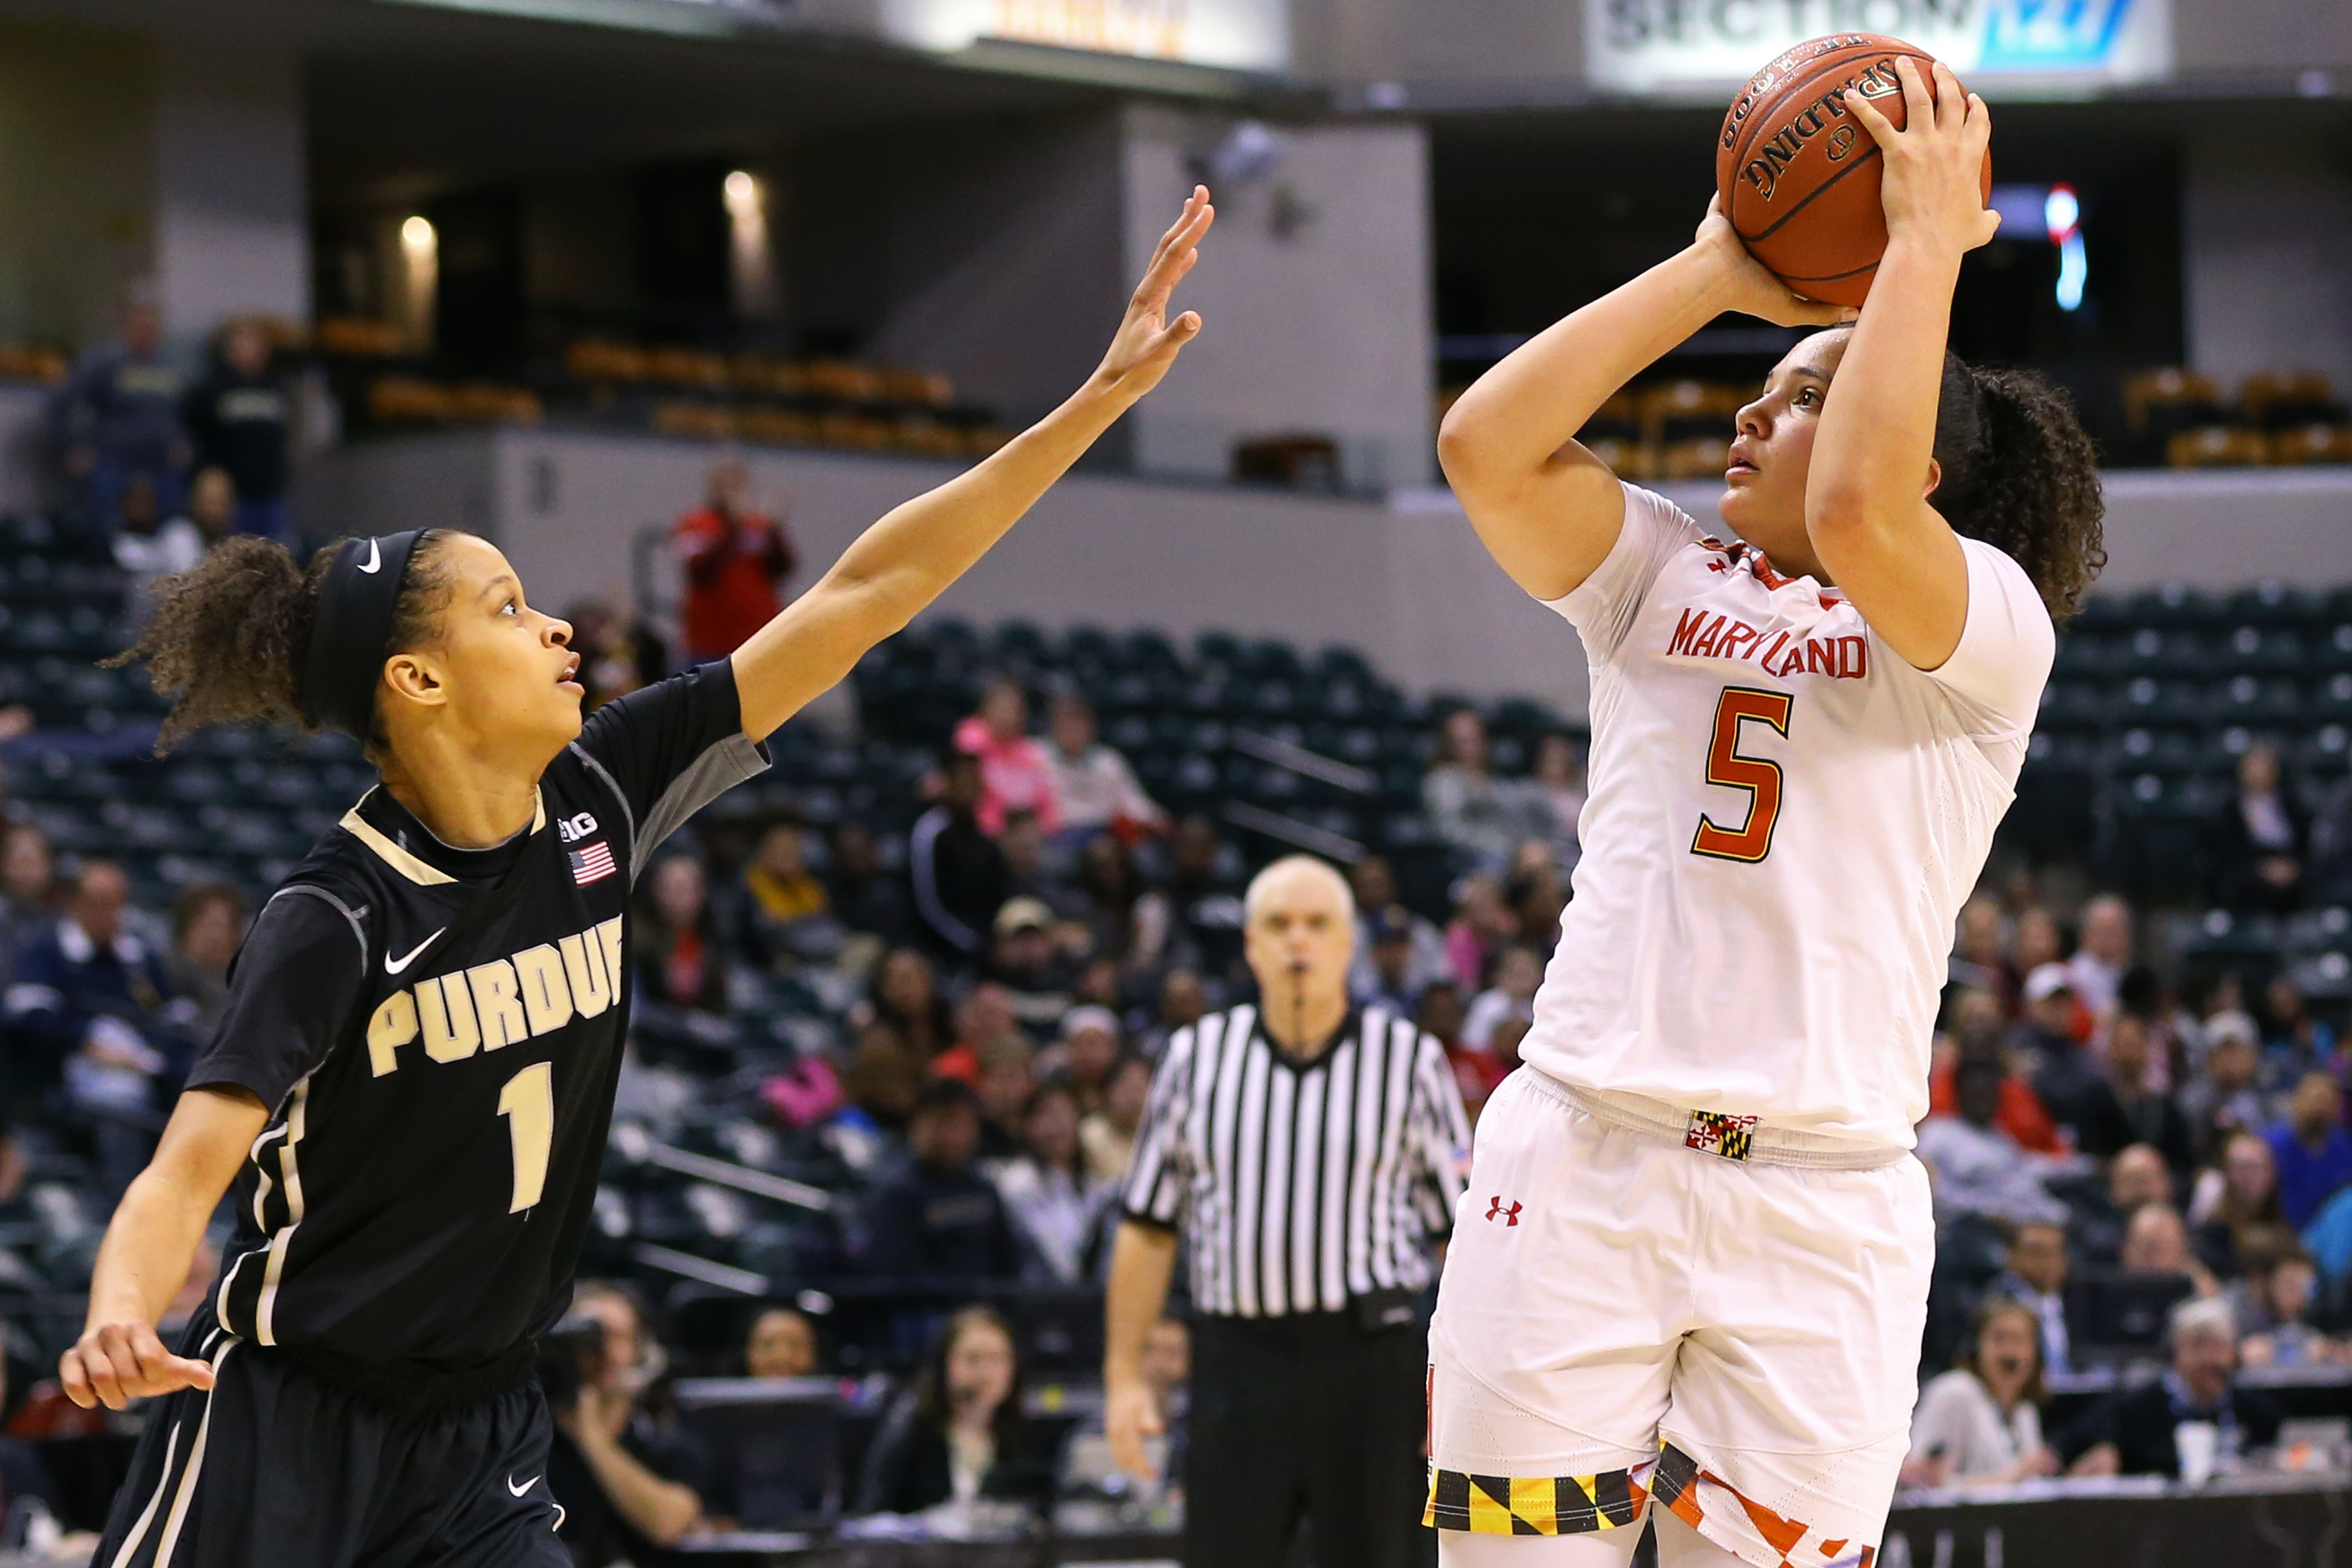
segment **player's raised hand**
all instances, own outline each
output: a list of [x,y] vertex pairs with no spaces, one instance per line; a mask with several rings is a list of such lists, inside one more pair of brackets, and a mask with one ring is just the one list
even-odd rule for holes
[[1962,253],[1989,243],[2000,226],[1999,215],[1986,208],[1983,194],[1984,169],[1990,140],[1990,110],[1979,96],[1963,91],[1955,75],[1939,61],[1934,64],[1933,89],[1914,58],[1899,57],[1895,66],[1906,99],[1906,123],[1899,131],[1886,116],[1857,89],[1847,89],[1842,101],[1878,144],[1883,159],[1882,202],[1891,241],[1910,235]]
[[59,1377],[67,1396],[79,1406],[123,1410],[133,1401],[191,1387],[211,1389],[215,1375],[207,1363],[177,1355],[164,1346],[152,1323],[139,1321],[92,1323],[60,1358]]
[[1854,319],[1858,313],[1853,308],[1812,301],[1796,293],[1749,254],[1725,214],[1719,193],[1710,199],[1708,210],[1695,235],[1695,245],[1716,255],[1721,268],[1721,309],[1741,313],[1783,327],[1826,327]]
[[1202,323],[1197,312],[1187,310],[1171,322],[1164,319],[1172,290],[1198,259],[1197,245],[1214,221],[1215,214],[1206,186],[1195,186],[1178,219],[1161,237],[1150,264],[1130,301],[1119,329],[1095,378],[1116,395],[1129,401],[1139,399],[1158,384],[1184,345],[1198,334]]

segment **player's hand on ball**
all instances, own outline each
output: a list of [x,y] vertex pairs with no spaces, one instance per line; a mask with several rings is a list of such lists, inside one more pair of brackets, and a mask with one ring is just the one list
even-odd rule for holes
[[1906,123],[1901,131],[1860,91],[1848,89],[1842,100],[1875,141],[1883,155],[1882,201],[1890,241],[1913,235],[1961,253],[1989,243],[2000,225],[1998,215],[1985,207],[1982,186],[1990,131],[1989,109],[1980,96],[1963,92],[1956,77],[1941,62],[1935,63],[1933,91],[1915,61],[1905,56],[1895,62],[1906,99]]
[[1750,255],[1724,214],[1720,194],[1711,198],[1706,214],[1695,235],[1696,246],[1715,253],[1727,278],[1721,308],[1754,317],[1781,327],[1826,327],[1854,319],[1858,313],[1854,308],[1813,301],[1798,295]]
[[1145,1450],[1145,1438],[1163,1433],[1165,1427],[1150,1388],[1139,1380],[1117,1384],[1107,1389],[1105,1424],[1112,1458],[1119,1469],[1137,1479],[1149,1482],[1157,1479]]
[[1202,329],[1199,314],[1188,310],[1171,322],[1164,318],[1172,290],[1198,259],[1197,245],[1213,223],[1215,214],[1206,186],[1195,186],[1178,219],[1162,236],[1143,277],[1131,298],[1120,327],[1095,378],[1115,395],[1129,401],[1141,398],[1157,385],[1181,350]]
[[189,1388],[211,1389],[215,1374],[207,1363],[176,1355],[165,1347],[151,1323],[131,1321],[91,1324],[60,1358],[59,1377],[67,1396],[79,1406],[123,1410],[133,1401]]

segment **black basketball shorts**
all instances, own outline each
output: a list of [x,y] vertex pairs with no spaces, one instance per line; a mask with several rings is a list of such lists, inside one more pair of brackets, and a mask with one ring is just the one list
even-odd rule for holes
[[430,1416],[400,1416],[322,1382],[278,1354],[229,1337],[206,1317],[191,1332],[183,1354],[208,1360],[216,1374],[213,1391],[187,1389],[154,1401],[91,1568],[571,1568],[571,1558],[554,1533],[562,1514],[545,1479],[551,1423],[535,1385]]

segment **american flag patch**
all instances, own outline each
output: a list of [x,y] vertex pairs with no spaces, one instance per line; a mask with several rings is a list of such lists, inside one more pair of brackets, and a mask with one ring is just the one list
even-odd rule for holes
[[580,848],[566,851],[576,884],[584,886],[615,874],[617,868],[607,841],[599,841]]

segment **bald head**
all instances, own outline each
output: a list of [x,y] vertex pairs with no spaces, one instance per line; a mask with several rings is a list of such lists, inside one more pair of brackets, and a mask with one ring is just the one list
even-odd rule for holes
[[1245,893],[1245,956],[1269,1006],[1315,1008],[1337,997],[1344,1007],[1347,973],[1353,956],[1355,936],[1354,902],[1346,880],[1326,862],[1301,854],[1277,861],[1257,874]]

